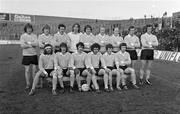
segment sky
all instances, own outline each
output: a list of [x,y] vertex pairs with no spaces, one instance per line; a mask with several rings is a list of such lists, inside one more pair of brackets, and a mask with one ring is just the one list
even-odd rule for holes
[[162,17],[163,13],[167,11],[167,16],[172,16],[173,11],[174,12],[179,12],[180,10],[180,0],[0,0],[0,12],[5,13],[17,13],[22,14],[43,15],[50,16],[69,17],[82,18],[99,19],[114,20],[135,18],[144,18],[144,14],[145,15],[149,18],[150,18],[152,14],[153,17]]

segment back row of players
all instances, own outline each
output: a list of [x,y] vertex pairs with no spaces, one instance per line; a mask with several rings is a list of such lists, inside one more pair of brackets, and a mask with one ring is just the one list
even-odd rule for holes
[[[136,84],[136,78],[134,68],[135,61],[138,59],[137,55],[136,48],[140,48],[140,42],[138,37],[134,33],[135,29],[133,26],[129,27],[129,34],[123,39],[119,34],[119,29],[114,27],[113,31],[113,35],[109,36],[105,34],[105,27],[100,27],[100,33],[95,36],[92,33],[92,29],[90,25],[86,25],[84,28],[84,34],[80,33],[80,24],[75,23],[72,28],[72,32],[66,34],[65,32],[66,26],[60,23],[58,27],[58,32],[52,36],[50,34],[50,28],[47,24],[42,28],[43,33],[37,37],[33,32],[33,28],[31,24],[25,25],[24,30],[25,33],[20,37],[21,45],[23,49],[23,58],[22,63],[25,67],[26,88],[30,88],[30,80],[29,68],[32,63],[32,73],[34,80],[32,88],[30,93],[31,95],[35,93],[35,88],[38,82],[40,75],[48,76],[48,74],[53,76],[53,87],[52,94],[57,95],[56,90],[57,80],[59,80],[63,93],[64,91],[64,87],[62,77],[67,74],[70,74],[70,90],[72,93],[75,77],[76,77],[79,89],[80,92],[81,90],[80,76],[87,76],[87,84],[90,85],[92,79],[92,81],[96,91],[99,92],[99,87],[96,79],[96,75],[103,75],[105,91],[113,90],[112,85],[112,75],[116,73],[116,88],[121,91],[120,84],[121,83],[123,88],[127,90],[124,73],[131,73],[131,79],[132,83],[135,88],[139,88]],[[140,70],[140,84],[143,84],[143,80],[144,70],[146,73],[145,83],[152,84],[149,80],[150,74],[150,69],[153,58],[154,52],[154,47],[159,45],[156,36],[151,33],[152,29],[152,25],[147,25],[147,32],[141,36],[141,49],[142,49],[140,58],[142,64]],[[39,67],[40,71],[35,74],[37,68],[38,62],[38,54],[36,49],[38,46],[40,49]],[[53,53],[53,49],[58,52],[55,54]],[[60,47],[59,51],[55,48]],[[112,53],[116,51],[118,53]],[[130,65],[131,63],[131,67],[127,67]],[[145,66],[147,66],[145,71]],[[109,82],[109,87],[107,86]],[[70,54],[70,52],[74,54]]]

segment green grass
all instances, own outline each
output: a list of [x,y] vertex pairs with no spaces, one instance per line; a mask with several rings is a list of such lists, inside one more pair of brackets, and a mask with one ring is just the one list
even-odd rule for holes
[[[84,92],[82,93],[76,92],[73,94],[67,92],[64,94],[60,94],[57,96],[52,96],[51,89],[46,86],[42,89],[38,89],[35,96],[28,96],[29,91],[24,90],[25,86],[24,69],[21,63],[21,51],[19,51],[20,47],[15,45],[14,46],[4,47],[0,50],[4,55],[0,55],[0,65],[1,63],[0,72],[0,114],[64,114],[100,114],[117,114],[121,113],[126,114],[179,114],[180,112],[180,71],[179,73],[180,63],[175,63],[163,61],[154,61],[152,69],[152,74],[151,80],[154,86],[149,86],[147,85],[141,86],[140,90],[136,90],[131,88],[129,90],[120,92],[116,91],[110,93],[102,92],[101,94],[97,94],[93,92]],[[139,67],[139,63],[137,63],[137,77],[139,77],[138,73]]]

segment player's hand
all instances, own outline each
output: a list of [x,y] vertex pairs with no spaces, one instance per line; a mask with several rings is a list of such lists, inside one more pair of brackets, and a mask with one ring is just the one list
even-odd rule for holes
[[80,72],[78,68],[75,68],[74,71],[75,74],[80,74]]
[[45,76],[46,78],[48,75],[49,74],[45,71],[43,72]]

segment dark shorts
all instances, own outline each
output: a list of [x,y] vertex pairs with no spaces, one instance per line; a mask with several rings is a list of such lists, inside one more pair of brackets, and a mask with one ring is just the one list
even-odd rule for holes
[[95,75],[101,77],[104,75],[100,75],[98,74],[101,69],[104,69],[102,68],[95,68],[93,69],[97,72],[96,73]]
[[55,69],[46,69],[44,70],[48,73],[48,77],[53,77],[49,74],[51,74],[51,72]]
[[140,59],[143,60],[154,60],[154,50],[152,49],[142,49]]
[[78,68],[78,69],[80,72],[80,76],[84,76],[82,75],[83,71],[87,68]]
[[126,50],[130,55],[131,60],[137,60],[138,58],[136,50]]
[[114,68],[115,70],[115,67],[109,66],[106,67],[112,71]]
[[68,69],[62,69],[62,76],[69,77],[71,75],[67,75]]
[[119,66],[119,68],[125,71],[128,67],[126,66]]
[[24,65],[28,65],[33,64],[34,65],[38,65],[38,56],[36,55],[32,56],[23,56],[22,63]]

